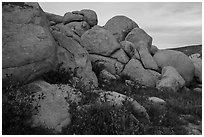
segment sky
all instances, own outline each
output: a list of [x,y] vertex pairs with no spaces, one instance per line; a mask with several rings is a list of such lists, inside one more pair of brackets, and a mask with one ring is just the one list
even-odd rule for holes
[[69,12],[84,9],[90,9],[94,10],[97,14],[98,18],[98,25],[103,26],[108,20],[117,15],[124,15],[128,17],[134,21],[146,32],[153,38],[153,45],[157,46],[160,49],[180,47],[191,45],[202,44],[202,3],[200,2],[139,2],[39,2],[40,5],[44,11],[52,13],[63,16],[66,12]]

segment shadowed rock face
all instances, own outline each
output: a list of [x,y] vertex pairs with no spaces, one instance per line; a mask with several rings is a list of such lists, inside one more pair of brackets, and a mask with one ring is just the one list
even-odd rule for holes
[[2,50],[2,56],[3,82],[8,82],[7,75],[12,75],[13,82],[26,82],[30,81],[34,79],[38,76],[45,72],[47,72],[52,69],[54,64],[56,52],[56,44],[50,32],[49,33],[48,21],[45,14],[41,9],[37,3],[4,3],[2,9],[2,45],[3,43]]

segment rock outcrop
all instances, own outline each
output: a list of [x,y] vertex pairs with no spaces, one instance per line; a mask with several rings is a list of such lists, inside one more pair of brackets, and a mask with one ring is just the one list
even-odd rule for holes
[[[114,17],[107,21],[103,27],[97,26],[98,20],[97,15],[94,10],[87,9],[83,9],[79,11],[74,11],[65,13],[64,16],[56,15],[52,13],[44,13],[37,3],[23,3],[12,6],[4,4],[3,9],[3,81],[6,81],[8,76],[12,75],[13,79],[17,81],[30,81],[48,71],[60,64],[63,69],[71,71],[86,84],[91,82],[94,86],[98,86],[98,81],[96,76],[92,70],[92,63],[103,65],[104,69],[115,76],[126,74],[145,85],[154,87],[160,75],[159,73],[164,66],[173,66],[184,79],[187,85],[193,80],[194,74],[201,83],[202,81],[200,64],[193,60],[194,64],[183,54],[177,51],[165,50],[159,50],[156,46],[152,45],[152,37],[148,35],[145,31],[138,26],[136,22],[125,16],[119,15]],[[136,74],[138,73],[145,73],[143,74]]]
[[[56,59],[56,44],[49,30],[49,23],[46,17],[46,15],[39,6],[38,3],[19,3],[15,5],[10,4],[4,5],[2,8],[2,68],[2,77],[4,85],[12,79],[13,83],[11,84],[16,84],[19,82],[29,83],[28,82],[33,80],[37,77],[46,72],[54,68],[55,63]],[[9,78],[6,76],[11,76]]]
[[[154,115],[159,119],[159,124],[163,123],[169,116],[167,113],[167,105],[175,101],[166,98],[165,91],[171,91],[176,92],[180,90],[189,94],[192,89],[196,95],[202,93],[202,61],[201,46],[198,54],[188,55],[189,51],[185,49],[185,55],[181,52],[172,50],[160,50],[152,44],[153,39],[131,19],[122,15],[113,16],[103,27],[97,25],[98,21],[97,15],[94,10],[87,9],[83,9],[79,11],[68,11],[62,16],[51,13],[44,12],[37,3],[15,2],[6,2],[2,4],[2,68],[3,94],[3,107],[9,115],[14,116],[14,125],[20,121],[20,125],[27,126],[35,130],[41,128],[61,134],[64,128],[68,133],[71,128],[76,128],[77,120],[81,122],[80,118],[84,119],[81,115],[89,116],[89,112],[94,113],[101,110],[111,112],[111,120],[117,118],[122,122],[125,131],[126,125],[130,126],[130,130],[137,128],[139,132],[147,127],[145,124],[155,123]],[[183,126],[191,134],[201,134],[200,124],[197,128],[193,125]],[[142,90],[147,90],[151,94],[156,92],[158,97],[152,97],[146,96],[146,91]],[[140,90],[144,92],[132,97],[132,90]],[[200,106],[196,103],[196,115],[200,118]],[[11,124],[13,120],[9,121],[10,117],[5,120],[11,127],[7,132],[14,130]],[[21,114],[21,110],[18,109],[24,106],[23,113],[28,110],[28,114]],[[147,98],[144,102],[138,102],[134,99],[141,97],[138,101]],[[119,117],[116,115],[122,112],[126,114]],[[195,87],[190,87],[193,83],[197,83]],[[161,99],[163,96],[168,103]],[[162,132],[167,129],[162,127]],[[92,120],[84,118],[88,122]],[[20,99],[21,95],[26,97]],[[189,107],[187,103],[185,110]],[[99,118],[104,117],[99,114]],[[171,94],[178,94],[180,93],[169,93]]]

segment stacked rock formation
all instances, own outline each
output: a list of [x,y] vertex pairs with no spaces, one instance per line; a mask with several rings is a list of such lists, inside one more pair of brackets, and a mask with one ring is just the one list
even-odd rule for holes
[[[115,79],[123,75],[127,75],[134,81],[142,85],[150,87],[155,87],[159,89],[169,89],[175,92],[184,86],[189,84],[193,80],[194,76],[202,83],[202,79],[201,75],[202,61],[192,57],[190,58],[181,52],[170,50],[160,50],[152,44],[153,39],[135,22],[131,19],[125,16],[115,16],[109,20],[104,26],[97,25],[98,22],[97,15],[93,10],[85,9],[78,11],[67,12],[62,16],[44,12],[37,3],[4,3],[2,9],[2,42],[2,75],[3,85],[10,84],[11,78],[14,84],[20,82],[31,83],[27,85],[34,87],[34,92],[37,97],[41,93],[45,94],[45,98],[41,100],[36,100],[42,107],[38,110],[38,114],[32,117],[33,126],[43,126],[59,131],[68,124],[70,124],[71,118],[68,105],[64,98],[72,93],[73,88],[63,84],[59,89],[58,85],[52,85],[42,80],[34,81],[45,73],[56,69],[58,65],[62,64],[61,69],[74,72],[74,76],[80,78],[84,85],[98,87],[98,79],[92,69],[92,64],[103,65],[104,69],[101,71],[105,78]],[[134,113],[143,113],[143,115],[148,121],[148,115],[145,109],[136,101],[124,95],[114,92],[108,92],[110,100],[108,106],[115,105],[121,106],[121,101],[128,100],[132,108]],[[102,99],[107,91],[97,91]],[[99,101],[94,105],[103,106],[102,102]],[[80,101],[79,95],[70,95],[79,99],[74,100]],[[64,87],[67,92],[62,92]],[[36,103],[34,100],[33,104],[35,107]]]
[[96,88],[98,85],[98,81],[96,76],[92,69],[92,65],[93,63],[104,66],[106,71],[116,76],[127,75],[131,77],[135,81],[143,85],[151,87],[155,87],[159,80],[163,68],[169,66],[174,67],[182,77],[187,85],[193,80],[195,68],[191,60],[184,54],[178,51],[166,50],[159,50],[156,46],[152,45],[152,38],[132,20],[125,16],[115,16],[109,20],[107,22],[103,27],[97,25],[98,21],[96,13],[92,10],[86,9],[79,11],[68,12],[61,16],[49,13],[44,13],[37,3],[24,3],[11,5],[7,4],[3,6],[3,82],[9,81],[8,80],[7,76],[11,76],[16,81],[28,82],[33,80],[37,77],[61,64],[62,64],[61,68],[73,71],[77,77],[81,79],[85,85],[89,85],[90,81]]

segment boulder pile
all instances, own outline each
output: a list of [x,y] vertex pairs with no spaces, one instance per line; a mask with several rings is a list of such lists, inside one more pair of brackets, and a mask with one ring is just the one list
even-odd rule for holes
[[[69,105],[64,98],[74,98],[80,102],[80,95],[70,95],[74,89],[67,85],[56,85],[50,84],[42,80],[41,76],[45,73],[55,69],[60,65],[60,69],[73,72],[74,76],[80,79],[83,84],[88,87],[98,87],[98,79],[91,65],[103,66],[101,77],[109,79],[115,79],[125,75],[130,77],[132,81],[148,87],[155,87],[160,90],[167,89],[176,92],[183,87],[189,85],[195,78],[202,84],[202,60],[195,55],[188,57],[182,52],[171,50],[160,50],[154,45],[152,45],[153,38],[134,21],[126,16],[118,15],[113,17],[103,26],[99,26],[97,15],[94,10],[84,9],[77,11],[67,12],[62,16],[51,13],[44,12],[40,7],[38,3],[7,3],[2,6],[2,74],[3,86],[22,82],[31,86],[36,90],[35,96],[42,94],[46,96],[42,99],[38,99],[33,104],[34,106],[39,105],[41,106],[37,112],[31,119],[33,126],[43,126],[54,129],[59,132],[65,126],[71,123],[71,117],[69,111]],[[149,119],[144,107],[140,105],[137,101],[124,95],[115,92],[99,91],[94,91],[100,94],[100,101],[104,94],[108,94],[108,106],[115,105],[120,107],[122,100],[127,100],[132,107],[133,113],[142,113],[145,119]],[[103,103],[98,100],[95,104],[101,106]]]

